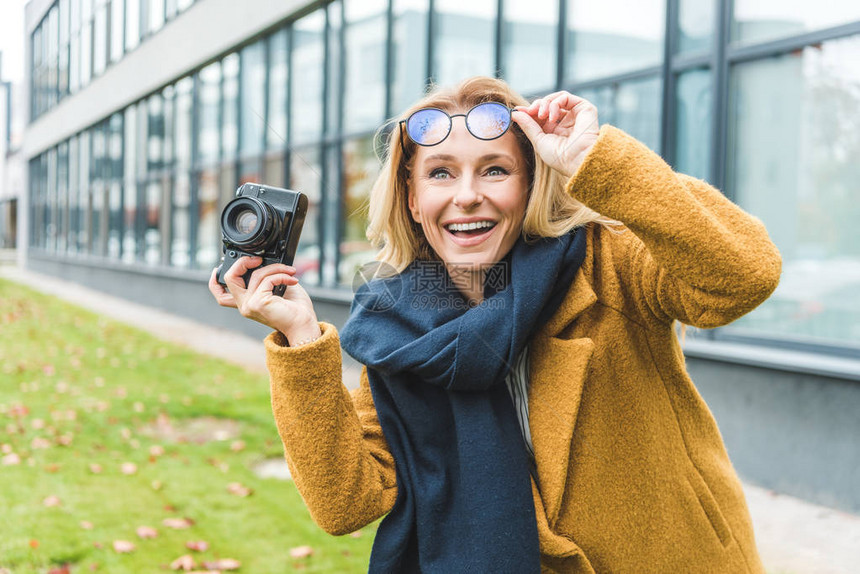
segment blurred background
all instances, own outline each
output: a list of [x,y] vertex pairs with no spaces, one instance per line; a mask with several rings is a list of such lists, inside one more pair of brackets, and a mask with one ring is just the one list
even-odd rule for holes
[[348,315],[354,270],[374,256],[364,234],[368,192],[380,166],[377,129],[420,96],[430,83],[449,84],[474,74],[499,75],[529,98],[564,88],[596,103],[602,122],[619,126],[651,147],[677,170],[708,180],[737,204],[763,220],[784,259],[783,280],[774,295],[758,309],[728,327],[688,333],[684,345],[690,372],[717,418],[735,466],[745,481],[850,513],[860,511],[860,251],[860,2],[845,0],[341,0],[332,1],[262,0],[6,0],[0,6],[0,260],[219,327],[261,337],[267,330],[213,304],[204,284],[220,257],[219,213],[241,182],[256,181],[303,191],[312,200],[295,263],[322,319],[340,326]]

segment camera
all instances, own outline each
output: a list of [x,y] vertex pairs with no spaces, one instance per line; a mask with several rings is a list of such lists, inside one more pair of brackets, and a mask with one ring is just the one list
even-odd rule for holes
[[[237,259],[244,256],[257,256],[263,259],[261,266],[277,263],[292,265],[308,207],[308,197],[300,192],[253,183],[245,183],[236,190],[236,197],[225,206],[221,215],[221,225],[223,244],[223,256],[217,272],[217,281],[226,287],[223,277]],[[283,296],[286,285],[278,285],[272,293]],[[246,287],[253,270],[248,270],[243,276]]]

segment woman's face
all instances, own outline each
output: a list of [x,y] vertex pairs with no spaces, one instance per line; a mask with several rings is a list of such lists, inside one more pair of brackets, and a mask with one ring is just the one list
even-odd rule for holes
[[528,177],[525,163],[513,132],[509,130],[501,137],[491,141],[481,140],[468,133],[463,117],[454,117],[451,134],[441,143],[432,147],[417,146],[408,193],[408,204],[413,219],[420,224],[430,245],[451,271],[474,272],[490,266],[503,258],[513,246],[521,231],[527,200]]

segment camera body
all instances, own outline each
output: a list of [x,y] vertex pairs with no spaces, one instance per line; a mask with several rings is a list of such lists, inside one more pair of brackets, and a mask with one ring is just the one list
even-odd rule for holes
[[[221,215],[221,225],[223,245],[223,256],[217,272],[217,282],[226,286],[223,276],[241,256],[257,256],[263,259],[261,266],[277,263],[292,265],[308,207],[307,195],[295,191],[254,183],[245,183],[237,189],[236,196],[224,208]],[[282,295],[287,287],[281,284],[274,289],[275,295]],[[253,269],[243,275],[246,287]]]

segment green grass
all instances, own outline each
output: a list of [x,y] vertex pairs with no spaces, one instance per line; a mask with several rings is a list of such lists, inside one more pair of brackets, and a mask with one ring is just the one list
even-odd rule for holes
[[[241,571],[257,574],[290,572],[365,572],[375,527],[364,528],[359,537],[332,537],[315,526],[292,482],[258,478],[251,470],[257,462],[283,455],[272,416],[267,378],[171,344],[10,282],[0,280],[0,521],[0,566],[15,574],[46,573],[67,563],[71,572],[132,573],[170,571],[169,563],[187,553],[199,562],[228,557],[242,562]],[[163,525],[164,518],[187,517],[194,522],[188,530],[173,530]],[[290,548],[309,544],[315,552],[308,558],[290,558]],[[120,555],[112,547],[116,539],[135,543],[135,552]],[[235,481],[254,491],[244,498],[228,492],[227,486]],[[159,532],[155,539],[139,539],[135,531],[139,526],[151,526]],[[202,553],[186,549],[186,541],[205,540],[210,548]],[[135,474],[123,474],[121,464],[130,462],[138,466]],[[59,497],[57,507],[44,504],[49,497]],[[164,453],[151,454],[151,447],[163,447]],[[101,472],[93,473],[92,464],[101,465]],[[217,429],[235,432],[229,438]]]

